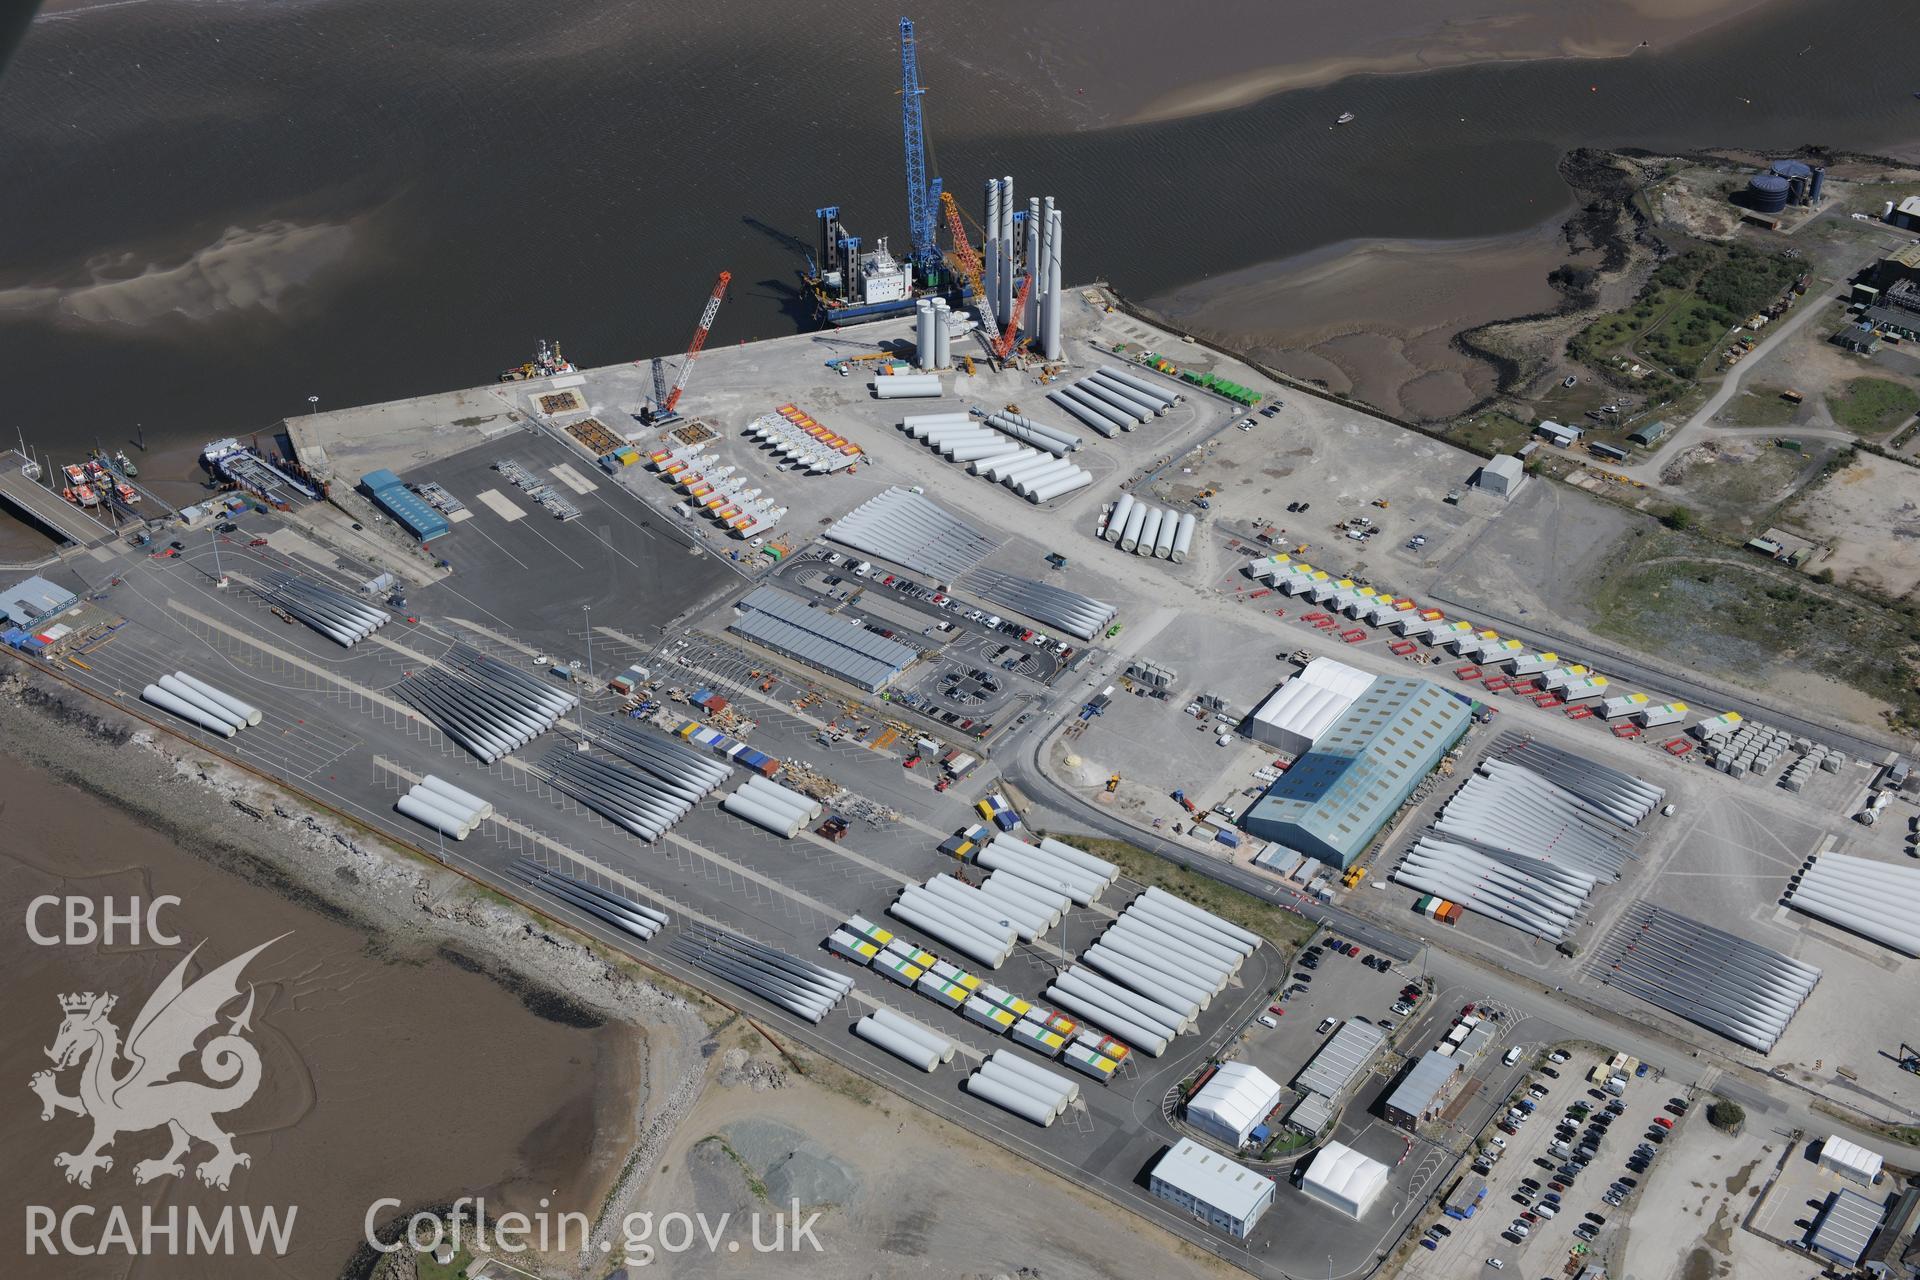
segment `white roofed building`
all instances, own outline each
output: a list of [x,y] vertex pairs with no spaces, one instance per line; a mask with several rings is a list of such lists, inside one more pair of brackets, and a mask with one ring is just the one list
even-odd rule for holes
[[1247,726],[1251,737],[1296,757],[1305,753],[1371,686],[1375,677],[1327,657],[1318,657],[1309,662],[1296,676],[1279,687],[1253,711]]
[[1237,1149],[1245,1144],[1248,1137],[1278,1106],[1282,1096],[1282,1087],[1259,1069],[1248,1064],[1231,1062],[1222,1065],[1208,1082],[1187,1104],[1186,1119],[1190,1125],[1221,1143]]
[[1337,1141],[1329,1141],[1317,1154],[1303,1176],[1302,1189],[1306,1194],[1356,1219],[1363,1217],[1387,1185],[1389,1173],[1387,1166]]
[[1159,1158],[1150,1175],[1150,1189],[1153,1195],[1176,1205],[1238,1239],[1246,1239],[1275,1197],[1275,1182],[1204,1147],[1190,1139],[1182,1139]]
[[1882,1173],[1883,1160],[1880,1155],[1834,1134],[1822,1142],[1817,1163],[1842,1177],[1864,1186],[1872,1186]]

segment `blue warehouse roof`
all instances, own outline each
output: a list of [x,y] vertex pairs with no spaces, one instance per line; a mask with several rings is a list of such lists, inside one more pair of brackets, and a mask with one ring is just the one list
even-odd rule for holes
[[391,470],[382,469],[364,474],[361,484],[375,503],[420,541],[426,543],[450,533],[452,528],[442,514],[406,487]]
[[1241,824],[1249,832],[1343,867],[1350,864],[1468,727],[1471,717],[1466,706],[1437,684],[1415,678],[1381,677],[1297,760],[1250,809]]

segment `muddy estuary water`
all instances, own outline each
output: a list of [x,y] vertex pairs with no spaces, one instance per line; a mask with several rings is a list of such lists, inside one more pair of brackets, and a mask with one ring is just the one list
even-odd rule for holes
[[[0,934],[0,961],[9,976],[0,1000],[0,1078],[9,1082],[10,1099],[0,1110],[10,1211],[0,1219],[0,1254],[11,1277],[326,1277],[336,1275],[360,1242],[366,1207],[380,1197],[419,1207],[483,1193],[499,1208],[532,1209],[541,1197],[591,1212],[600,1204],[630,1144],[645,1052],[641,1036],[506,986],[420,941],[370,936],[366,924],[309,896],[234,875],[153,828],[164,816],[141,819],[11,755],[0,775],[0,897],[10,907]],[[211,1149],[195,1145],[184,1174],[135,1185],[135,1167],[168,1147],[164,1128],[124,1133],[108,1151],[114,1162],[85,1189],[67,1182],[53,1157],[85,1145],[87,1122],[64,1112],[45,1122],[26,1081],[43,1069],[62,1022],[62,997],[77,992],[113,993],[119,1001],[108,1018],[125,1033],[148,996],[193,947],[201,947],[188,974],[195,977],[272,938],[243,976],[256,995],[249,1036],[260,1055],[259,1086],[244,1106],[218,1119],[252,1163],[236,1169],[224,1193],[195,1180]],[[297,1209],[288,1250],[279,1258],[37,1257],[28,1254],[23,1204],[62,1214],[77,1205],[122,1209],[137,1222],[144,1206],[217,1212],[226,1205]],[[27,934],[26,905],[42,895],[119,904],[177,896],[158,921],[177,946],[116,938],[111,945],[38,945]],[[38,914],[42,934],[64,934],[57,904]],[[61,1092],[74,1094],[80,1069],[60,1074]],[[0,734],[18,728],[11,710],[1,713]],[[104,1217],[77,1229],[98,1239]]]

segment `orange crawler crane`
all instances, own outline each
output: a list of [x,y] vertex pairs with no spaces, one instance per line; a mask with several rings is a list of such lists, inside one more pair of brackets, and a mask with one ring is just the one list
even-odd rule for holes
[[972,285],[974,299],[981,311],[989,338],[989,346],[996,361],[1004,361],[1013,350],[1018,330],[1018,319],[1025,311],[1032,282],[1030,277],[1024,280],[1004,329],[997,337],[991,336],[1000,326],[984,287],[982,265],[968,239],[957,203],[950,192],[942,191],[940,198],[952,241],[955,261]]
[[695,360],[704,346],[720,305],[731,280],[730,272],[722,271],[718,276],[696,331],[684,358],[680,371],[662,408],[662,412],[672,412],[683,392]]

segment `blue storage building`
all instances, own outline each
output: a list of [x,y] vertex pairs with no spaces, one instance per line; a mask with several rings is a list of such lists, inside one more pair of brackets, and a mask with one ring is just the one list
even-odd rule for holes
[[363,475],[361,486],[371,500],[422,543],[428,543],[451,532],[451,527],[442,514],[406,487],[391,470],[381,469]]
[[1352,865],[1384,823],[1396,813],[1417,786],[1465,732],[1471,721],[1470,711],[1438,684],[1416,678],[1378,677],[1247,812],[1239,822],[1243,830],[1343,869]]

